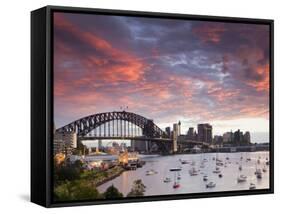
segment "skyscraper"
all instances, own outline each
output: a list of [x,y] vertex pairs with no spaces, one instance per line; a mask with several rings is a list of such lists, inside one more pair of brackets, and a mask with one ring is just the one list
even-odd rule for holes
[[198,128],[197,126],[198,132],[198,141],[209,143],[212,143],[212,126],[210,124],[206,123],[204,124],[198,124]]
[[234,132],[234,142],[238,144],[240,144],[243,140],[243,132],[239,131],[241,130],[239,128],[238,130]]
[[195,135],[193,126],[192,128],[191,126],[188,130],[187,135],[187,139],[190,140],[195,140]]
[[227,132],[223,134],[223,143],[231,143],[233,140],[233,135],[232,130],[231,132]]
[[170,127],[166,127],[165,130],[168,136],[171,137],[171,128]]
[[246,131],[243,137],[243,138],[246,144],[247,143],[251,143],[250,132],[248,131]]
[[181,135],[181,122],[179,120],[178,125],[178,135]]

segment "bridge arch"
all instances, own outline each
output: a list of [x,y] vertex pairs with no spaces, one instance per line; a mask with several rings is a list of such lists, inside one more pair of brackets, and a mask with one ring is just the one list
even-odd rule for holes
[[112,112],[107,112],[90,115],[79,119],[72,122],[56,130],[57,132],[66,133],[72,132],[76,132],[78,136],[83,137],[90,133],[93,130],[109,122],[114,121],[121,121],[126,121],[131,123],[141,128],[144,136],[152,138],[168,138],[167,134],[156,125],[153,121],[142,116],[131,112],[121,111],[114,111]]

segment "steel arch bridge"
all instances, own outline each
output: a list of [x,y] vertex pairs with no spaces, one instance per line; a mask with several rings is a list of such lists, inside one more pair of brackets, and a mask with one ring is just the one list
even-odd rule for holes
[[115,111],[113,112],[107,112],[90,115],[79,119],[68,124],[56,130],[56,132],[65,133],[76,132],[78,137],[84,137],[91,133],[95,129],[95,136],[107,138],[110,137],[120,138],[133,137],[138,135],[135,131],[140,128],[142,132],[142,136],[152,139],[157,139],[161,138],[165,139],[169,139],[169,136],[154,123],[153,120],[148,119],[140,115],[131,112],[121,111]]

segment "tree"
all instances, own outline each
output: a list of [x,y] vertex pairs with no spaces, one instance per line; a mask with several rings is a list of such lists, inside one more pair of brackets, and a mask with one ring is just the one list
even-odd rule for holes
[[119,192],[117,188],[112,185],[111,186],[107,188],[107,189],[103,194],[106,200],[107,199],[113,199],[122,198],[123,196],[124,195],[120,192]]
[[55,201],[60,201],[79,200],[89,200],[98,199],[102,198],[102,196],[95,187],[94,187],[90,185],[86,182],[81,180],[77,180],[75,181],[70,181],[72,182],[67,181],[66,183],[59,186],[55,188],[54,193],[54,197]]
[[59,164],[54,165],[54,180],[55,186],[56,186],[62,183],[67,180],[70,181],[72,181],[80,178],[80,177],[83,172],[83,164],[81,160],[77,160],[73,163],[70,162],[70,161],[66,164]]
[[135,180],[133,183],[133,186],[131,190],[128,194],[127,197],[133,197],[144,196],[144,194],[146,186],[143,184],[141,179],[137,179],[139,180]]

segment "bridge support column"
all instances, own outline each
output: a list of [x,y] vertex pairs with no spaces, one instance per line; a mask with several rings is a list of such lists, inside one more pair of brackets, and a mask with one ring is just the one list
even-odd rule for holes
[[174,154],[175,152],[176,154],[178,145],[177,142],[178,135],[177,131],[173,131],[172,146],[172,150]]
[[176,153],[177,151],[177,139],[175,138],[173,138],[173,152]]

